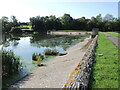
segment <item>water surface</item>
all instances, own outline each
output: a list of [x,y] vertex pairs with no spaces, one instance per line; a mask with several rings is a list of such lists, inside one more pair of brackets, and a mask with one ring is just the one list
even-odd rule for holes
[[[64,52],[65,50],[79,42],[79,41],[87,36],[88,35],[84,36],[79,36],[81,35],[75,36],[59,35],[48,35],[32,34],[25,34],[19,35],[7,34],[3,34],[3,42],[0,46],[0,50],[1,49],[9,51],[11,50],[12,51],[16,54],[15,55],[20,57],[20,62],[21,62],[23,66],[19,74],[18,76],[17,74],[17,79],[24,77],[25,75],[31,72],[38,67],[34,62],[33,64],[32,58],[32,54],[35,53],[39,53],[44,54],[45,50],[48,49],[57,49],[58,52]],[[42,62],[42,63],[46,63],[54,58],[55,57],[50,57],[46,56],[46,57]]]

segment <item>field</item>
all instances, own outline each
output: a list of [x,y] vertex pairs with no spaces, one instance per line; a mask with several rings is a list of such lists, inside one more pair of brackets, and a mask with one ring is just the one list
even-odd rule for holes
[[120,33],[114,32],[107,32],[112,35],[120,38]]
[[[93,71],[91,76],[90,85],[90,89],[91,87],[94,88],[118,88],[118,84],[119,84],[118,80],[118,76],[119,72],[118,67],[119,63],[118,65],[118,50],[112,42],[113,41],[110,41],[101,31],[98,38],[98,45],[97,50],[95,56],[96,56],[94,62],[93,67]],[[101,56],[98,56],[98,54],[101,54]]]

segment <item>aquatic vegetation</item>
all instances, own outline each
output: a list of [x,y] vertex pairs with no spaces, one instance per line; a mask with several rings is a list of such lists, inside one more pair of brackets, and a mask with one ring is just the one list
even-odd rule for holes
[[45,55],[58,55],[59,52],[55,49],[51,50],[53,49],[46,49],[45,51]]
[[71,35],[65,35],[61,36],[63,35],[59,36],[60,35],[57,36],[56,34],[56,37],[53,37],[53,36],[50,38],[43,40],[39,40],[41,41],[34,42],[34,46],[36,42],[37,46],[51,47],[60,46],[61,46],[66,49],[65,50],[68,48],[69,48],[70,45],[74,45],[74,42],[78,42],[82,39],[86,38],[87,37],[91,35],[87,34],[84,34],[86,35],[75,35],[77,36]]
[[[81,35],[76,35],[78,36],[70,35],[48,35],[32,34],[27,34],[23,33],[19,35],[15,34],[13,37],[13,34],[9,35],[6,34],[4,37],[5,43],[2,47],[6,50],[10,49],[14,49],[13,50],[16,56],[17,55],[18,55],[23,59],[19,61],[22,62],[22,70],[20,69],[18,74],[19,74],[18,76],[14,75],[15,73],[11,76],[14,78],[9,77],[7,78],[8,79],[4,78],[4,82],[3,82],[5,87],[10,85],[11,84],[15,82],[25,75],[27,74],[36,68],[38,67],[36,66],[42,66],[57,55],[61,55],[60,56],[67,54],[65,53],[60,53],[63,52],[68,48],[72,46],[81,41],[81,40],[89,36]],[[52,54],[46,55],[45,56],[45,51],[46,53],[50,52]],[[16,37],[20,38],[20,40],[16,40]],[[52,49],[47,51],[47,48]],[[41,54],[42,52],[43,54],[43,55]],[[6,48],[5,46],[6,44]],[[59,54],[58,52],[59,50]],[[24,74],[25,72],[26,74]],[[23,47],[24,46],[26,47]]]
[[38,61],[38,55],[41,59],[42,61],[44,59],[44,55],[35,53],[33,53],[32,58],[32,60],[37,61]]
[[44,65],[40,63],[42,62],[41,61],[45,58],[44,55],[35,53],[33,53],[32,58],[33,61],[36,61],[33,63],[35,63],[39,66]]
[[65,45],[69,45],[71,43],[66,42]]
[[3,76],[8,76],[14,74],[19,71],[20,67],[22,67],[22,64],[20,62],[20,58],[15,56],[13,52],[12,51],[8,51],[2,50],[2,76],[5,77]]

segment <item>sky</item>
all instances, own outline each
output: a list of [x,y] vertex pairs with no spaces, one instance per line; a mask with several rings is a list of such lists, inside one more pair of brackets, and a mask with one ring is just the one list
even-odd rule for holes
[[103,18],[106,14],[111,14],[115,17],[117,18],[118,16],[118,2],[119,0],[88,0],[84,0],[84,3],[83,0],[0,0],[0,18],[3,16],[6,16],[10,18],[11,15],[15,15],[18,20],[18,21],[25,22],[29,21],[30,16],[31,17],[40,16],[46,16],[55,15],[56,17],[60,17],[64,15],[65,13],[69,14],[74,18],[78,18],[83,17],[83,16],[87,18],[91,18],[92,16],[96,16],[101,13]]
[[119,0],[118,7],[118,18],[120,18],[120,2]]

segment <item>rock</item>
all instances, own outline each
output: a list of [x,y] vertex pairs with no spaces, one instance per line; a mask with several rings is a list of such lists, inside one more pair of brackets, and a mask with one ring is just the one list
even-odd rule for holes
[[103,56],[103,54],[98,54],[98,56]]
[[60,51],[59,56],[62,56],[67,54],[67,52],[61,52]]
[[45,66],[45,65],[41,63],[41,64],[36,65],[40,67],[41,66]]

